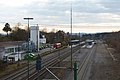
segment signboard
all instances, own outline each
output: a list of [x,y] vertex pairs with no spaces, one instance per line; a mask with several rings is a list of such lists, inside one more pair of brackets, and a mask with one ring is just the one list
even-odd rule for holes
[[35,56],[33,53],[29,53],[25,55],[24,58],[26,60],[33,60]]

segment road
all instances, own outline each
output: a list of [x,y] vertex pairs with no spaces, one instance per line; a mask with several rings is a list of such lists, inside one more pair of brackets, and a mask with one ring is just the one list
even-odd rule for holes
[[120,67],[120,64],[115,61],[109,52],[111,51],[108,51],[107,46],[106,48],[105,44],[99,43],[98,46],[96,53],[93,59],[92,60],[92,64],[90,70],[89,74],[90,72],[90,74],[88,79],[84,79],[87,80],[120,80],[120,69],[117,67]]

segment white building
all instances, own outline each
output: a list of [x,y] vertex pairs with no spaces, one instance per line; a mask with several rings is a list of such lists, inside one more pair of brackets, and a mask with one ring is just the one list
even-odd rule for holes
[[31,26],[30,29],[30,41],[32,41],[35,45],[39,52],[39,26]]
[[19,52],[15,53],[14,53],[8,56],[8,60],[10,61],[10,60],[14,61],[18,61],[18,59],[21,60],[22,58],[22,53],[17,53]]
[[44,35],[41,35],[39,38],[39,49],[42,49],[46,47],[46,39]]
[[[16,41],[12,42],[0,42],[0,58],[1,60],[10,61],[18,61],[18,59],[21,60],[22,58],[22,53],[23,55],[26,51],[26,48],[28,47],[24,47],[26,44],[26,42],[22,41]],[[25,45],[24,46],[24,44],[25,44]]]
[[39,42],[42,43],[46,43],[46,39],[44,35],[41,35],[43,36],[39,38]]
[[39,30],[39,26],[31,26],[30,29],[30,41],[32,41],[35,45],[38,51],[39,51],[40,48],[44,48],[46,43],[46,39],[44,35],[40,35]]

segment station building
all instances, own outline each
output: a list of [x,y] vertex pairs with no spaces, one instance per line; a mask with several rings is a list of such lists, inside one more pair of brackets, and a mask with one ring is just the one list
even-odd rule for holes
[[[18,61],[18,58],[19,60],[24,59],[24,55],[27,53],[28,49],[28,42],[24,41],[12,41],[8,42],[0,42],[0,59],[4,61]],[[29,43],[29,50],[33,51],[35,48],[35,47],[34,43],[30,42]]]

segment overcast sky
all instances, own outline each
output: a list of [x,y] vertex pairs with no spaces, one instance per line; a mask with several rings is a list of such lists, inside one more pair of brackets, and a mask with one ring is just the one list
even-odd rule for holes
[[[71,4],[72,2],[73,14],[73,32],[85,32],[89,33],[96,32],[104,32],[115,31],[120,30],[120,0],[0,0],[0,24],[3,25],[7,22],[11,24],[14,24],[18,22],[24,24],[28,22],[22,19],[25,17],[32,17],[35,19],[31,21],[30,22],[31,25],[35,24],[39,24],[39,26],[43,28],[44,27],[48,29],[52,29],[54,28],[63,30],[67,32],[70,31],[70,10]],[[1,26],[1,28],[3,27],[5,26]],[[1,30],[2,32],[2,29]]]

